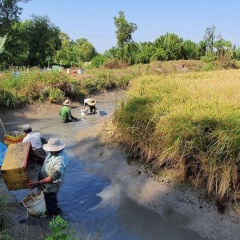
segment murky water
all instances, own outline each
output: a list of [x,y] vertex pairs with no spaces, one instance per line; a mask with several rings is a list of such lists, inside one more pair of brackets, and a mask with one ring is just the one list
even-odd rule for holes
[[[64,213],[63,217],[76,225],[76,230],[80,232],[84,231],[86,235],[99,231],[102,235],[102,239],[117,240],[150,240],[166,240],[186,240],[190,239],[199,240],[204,239],[195,232],[184,228],[188,220],[179,214],[170,211],[163,217],[158,214],[139,205],[120,193],[119,189],[114,189],[109,180],[92,173],[84,171],[84,162],[82,161],[81,156],[77,156],[73,153],[72,149],[76,144],[73,133],[94,124],[99,121],[98,115],[90,115],[82,117],[81,121],[67,124],[60,123],[58,117],[50,113],[48,117],[40,120],[33,120],[29,123],[35,126],[35,131],[40,131],[47,139],[54,136],[59,137],[66,145],[66,151],[70,160],[66,174],[66,180],[64,185],[59,192],[59,206],[63,209]],[[113,101],[97,102],[103,116],[112,113],[116,107],[117,97]],[[29,190],[12,191],[20,202],[29,192]],[[16,131],[24,124],[13,120],[7,123]],[[73,115],[80,117],[80,109],[72,109]],[[95,163],[94,168],[101,167],[101,163]]]

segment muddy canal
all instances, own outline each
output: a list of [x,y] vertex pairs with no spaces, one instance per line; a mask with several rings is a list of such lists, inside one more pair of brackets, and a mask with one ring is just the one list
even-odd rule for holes
[[[85,236],[90,236],[90,233],[95,233],[99,231],[103,236],[99,239],[119,240],[132,240],[136,239],[141,240],[170,240],[188,240],[192,239],[196,240],[205,239],[195,232],[185,227],[190,220],[170,210],[163,216],[136,203],[129,198],[117,187],[112,184],[108,178],[104,178],[97,174],[97,169],[104,168],[104,162],[98,162],[97,156],[95,161],[87,163],[88,154],[92,158],[91,153],[96,145],[96,140],[91,146],[91,137],[93,126],[104,121],[107,117],[111,115],[118,104],[123,97],[121,93],[108,93],[108,96],[100,96],[96,97],[102,117],[95,115],[80,116],[80,106],[72,109],[72,114],[82,119],[81,121],[65,124],[60,123],[58,114],[50,112],[40,119],[38,118],[28,120],[20,119],[9,119],[5,126],[9,131],[20,130],[23,124],[28,123],[32,125],[34,131],[40,131],[47,139],[54,136],[60,138],[66,145],[66,151],[69,157],[69,163],[66,175],[66,181],[59,194],[59,205],[63,211],[63,217],[75,225],[77,234],[84,232]],[[84,133],[88,132],[87,140],[89,144],[78,145],[76,134]],[[18,201],[21,202],[25,195],[29,193],[29,190],[19,190],[10,192],[15,195]],[[86,148],[83,155],[77,155],[73,149],[76,148]],[[29,224],[28,229],[31,232],[31,225],[28,221],[23,219],[22,224]],[[46,224],[43,223],[44,219],[40,219],[37,223],[46,228]],[[33,239],[41,239],[38,234]],[[88,169],[95,169],[92,172]]]

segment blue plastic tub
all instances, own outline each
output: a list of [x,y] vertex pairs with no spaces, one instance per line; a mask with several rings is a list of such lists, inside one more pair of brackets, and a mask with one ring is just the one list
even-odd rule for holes
[[3,162],[7,149],[7,147],[4,143],[0,142],[0,165],[1,167]]

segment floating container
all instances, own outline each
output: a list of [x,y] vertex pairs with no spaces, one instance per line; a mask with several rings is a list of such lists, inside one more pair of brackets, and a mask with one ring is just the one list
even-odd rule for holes
[[7,145],[19,143],[21,143],[24,138],[25,138],[26,134],[26,133],[21,132],[17,131],[11,131],[13,132],[5,133],[4,136],[4,143]]
[[46,205],[44,195],[45,194],[41,191],[36,192],[38,193],[32,193],[26,196],[23,200],[23,204],[27,209],[30,214],[37,217],[44,217],[46,212]]
[[36,173],[35,166],[35,160],[30,143],[19,143],[17,144],[12,144],[8,146],[3,162],[1,168],[1,175],[9,191],[10,190],[27,189],[27,185],[28,179],[34,179],[35,171]]

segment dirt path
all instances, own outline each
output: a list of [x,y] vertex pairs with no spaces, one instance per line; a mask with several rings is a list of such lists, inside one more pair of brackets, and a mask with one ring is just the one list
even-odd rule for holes
[[[218,239],[235,240],[239,239],[240,233],[239,223],[240,219],[231,209],[227,209],[226,213],[223,215],[217,212],[216,207],[204,201],[204,194],[183,186],[176,189],[172,180],[166,175],[161,176],[157,181],[146,172],[141,166],[134,162],[129,165],[126,160],[126,154],[118,148],[112,146],[109,142],[108,134],[111,130],[106,123],[110,121],[112,116],[108,115],[103,118],[91,126],[86,126],[86,128],[76,132],[77,145],[73,147],[74,154],[81,155],[85,165],[85,171],[95,173],[107,178],[112,182],[113,187],[119,190],[121,194],[124,194],[139,204],[147,207],[157,212],[163,216],[169,211],[175,211],[187,217],[189,222],[186,227],[195,230],[202,236],[209,239]],[[11,220],[10,231],[20,239],[25,239],[27,235],[31,239],[41,239],[48,231],[48,221],[51,219],[36,219],[31,217],[27,217],[25,208],[20,204],[15,201],[17,200],[13,198],[9,200],[11,204]],[[31,122],[38,121],[47,116],[52,116],[57,115],[60,107],[59,105],[50,105],[46,104],[33,106],[15,111],[9,111],[1,112],[0,116],[6,126],[6,129],[10,129],[13,122],[20,129],[29,119]],[[114,101],[117,95],[106,94],[98,97],[99,101]],[[1,128],[0,137],[4,133]],[[97,163],[99,167],[94,167]]]

